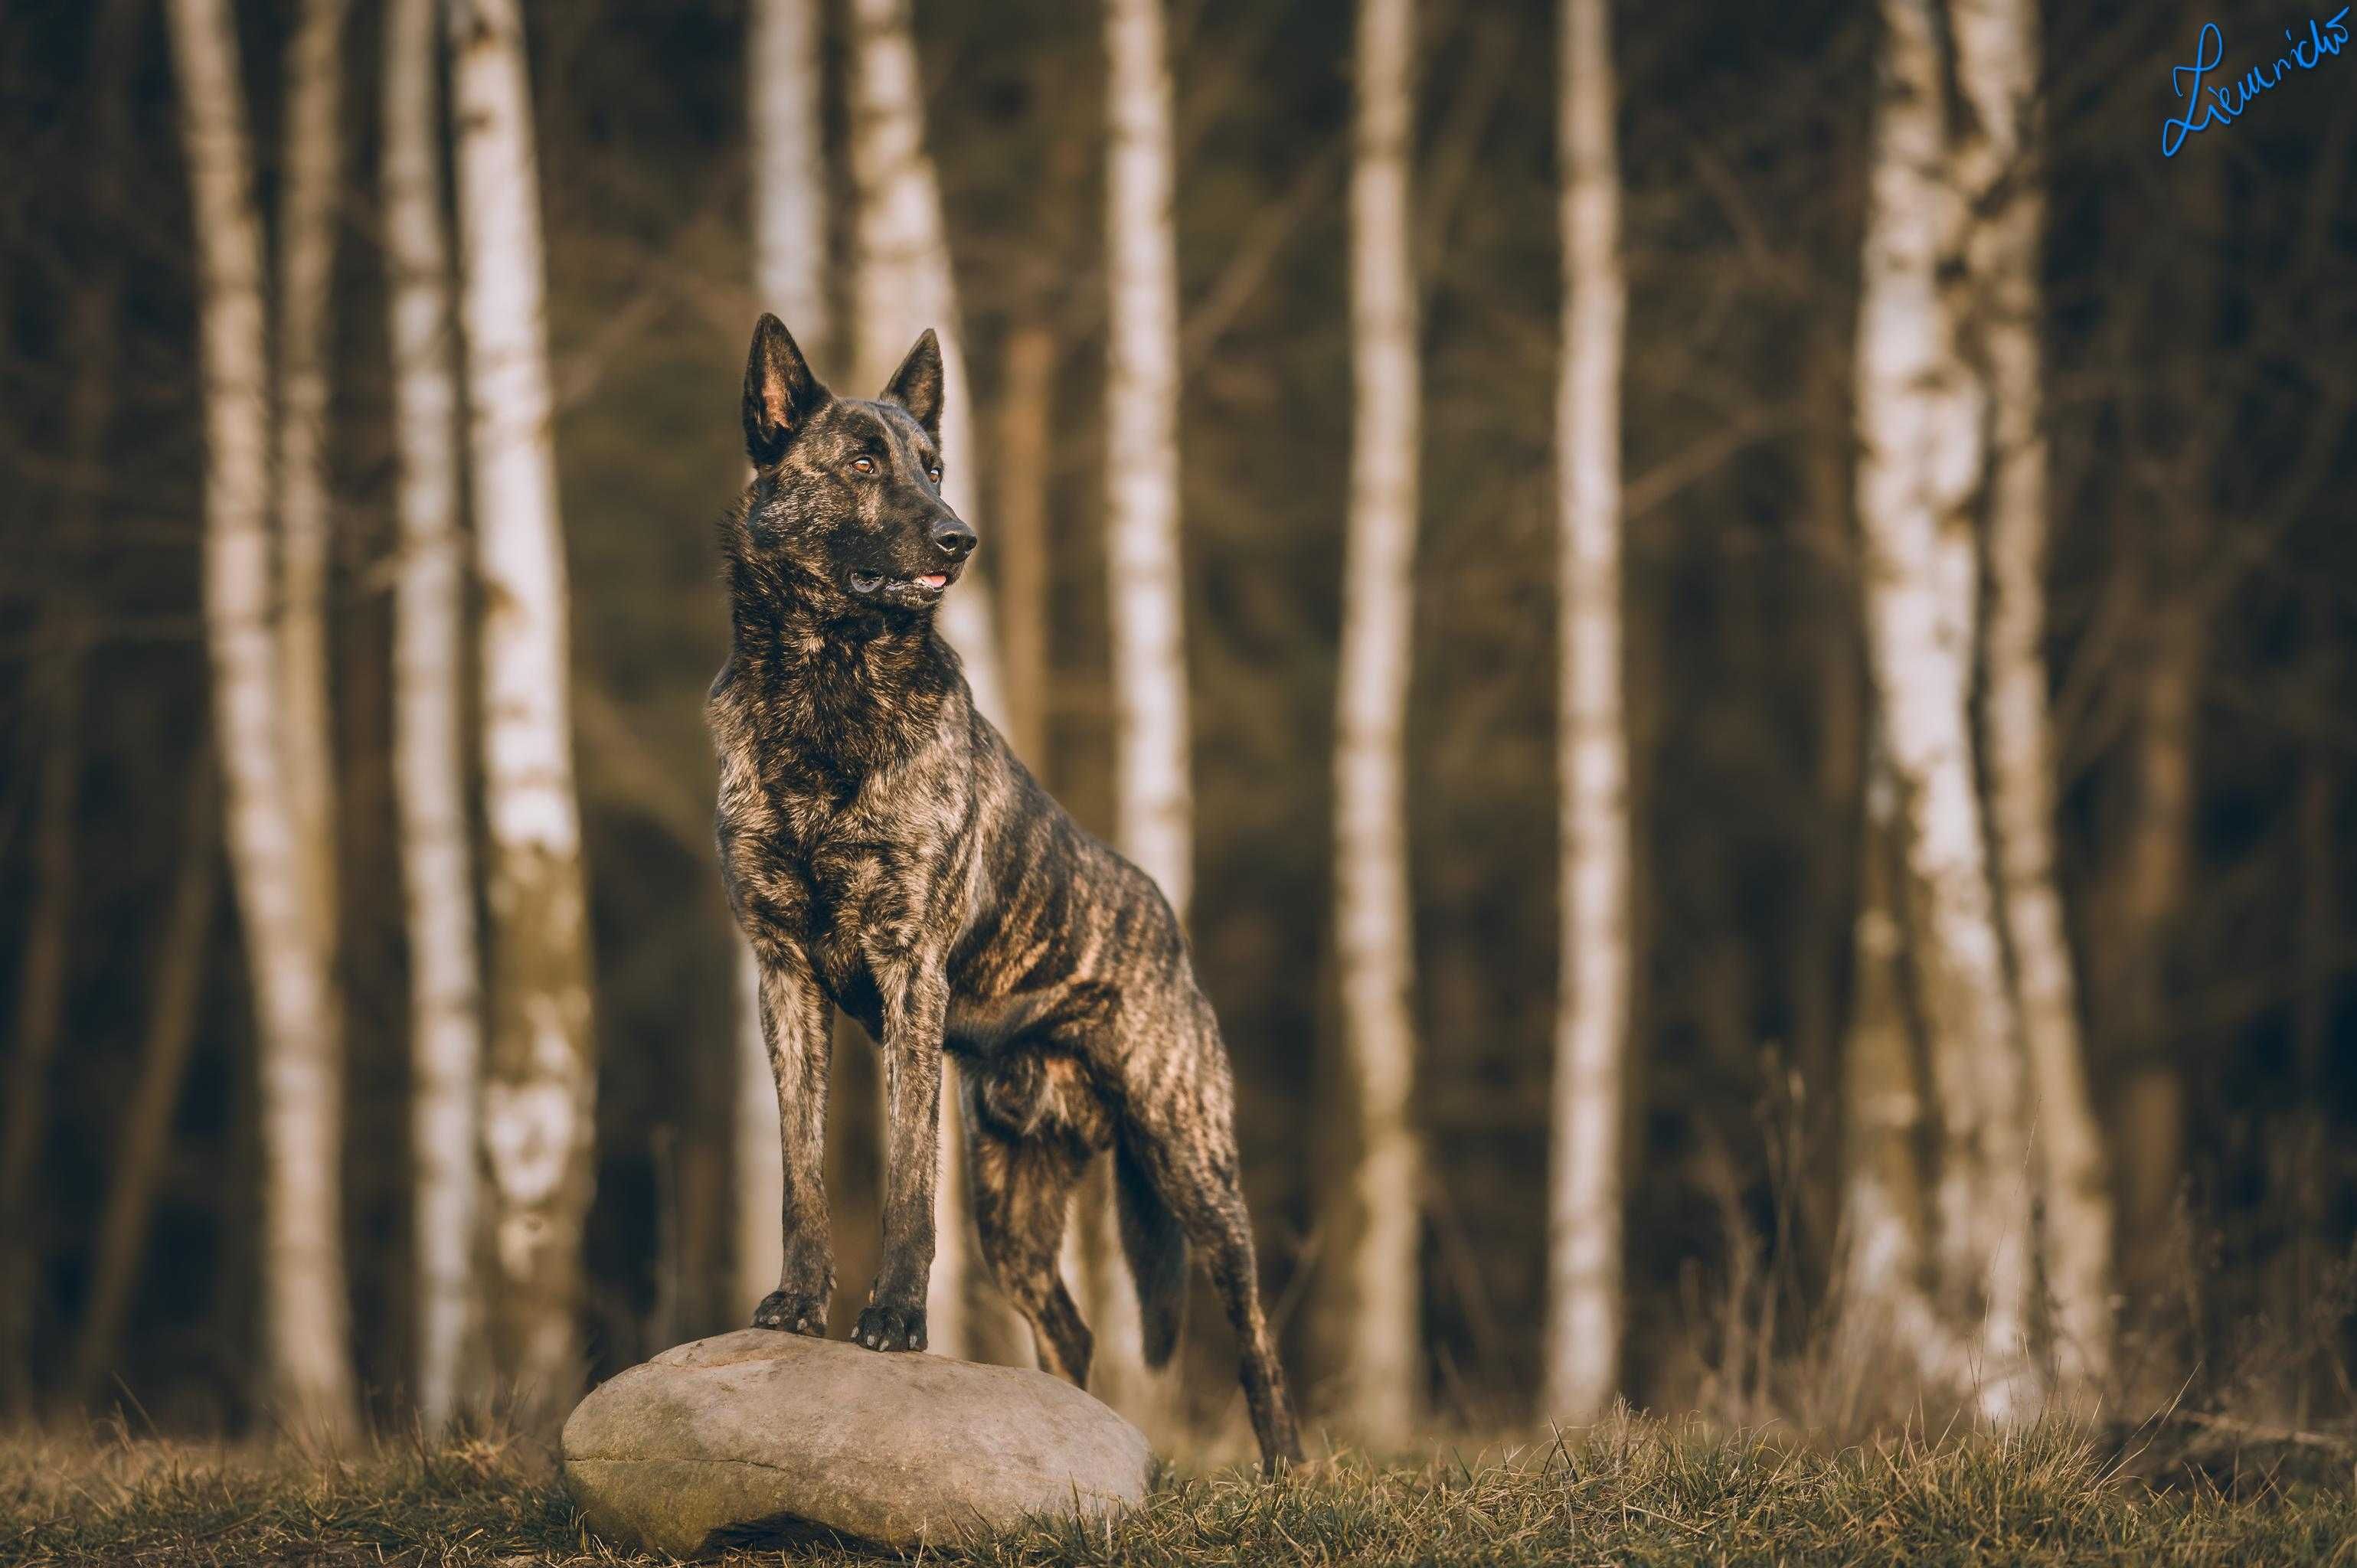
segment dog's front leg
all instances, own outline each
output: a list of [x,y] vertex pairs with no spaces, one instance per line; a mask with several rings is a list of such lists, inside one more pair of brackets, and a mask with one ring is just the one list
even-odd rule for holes
[[881,1262],[868,1305],[860,1316],[854,1338],[870,1349],[915,1351],[925,1349],[928,1288],[935,1251],[935,1202],[947,983],[936,966],[912,962],[885,991],[883,1053],[887,1077],[887,1165]]
[[801,954],[781,948],[760,952],[759,1010],[778,1095],[783,1170],[782,1266],[779,1288],[762,1300],[754,1312],[753,1326],[823,1337],[834,1283],[830,1219],[823,1182],[824,1133],[831,1051],[831,1007]]

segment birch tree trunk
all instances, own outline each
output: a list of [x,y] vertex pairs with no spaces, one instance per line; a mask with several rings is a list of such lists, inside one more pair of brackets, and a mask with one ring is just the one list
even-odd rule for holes
[[1942,66],[1932,0],[1883,0],[1885,25],[1863,268],[1858,348],[1859,494],[1868,641],[1878,688],[1878,730],[1897,796],[1896,820],[1919,908],[1910,908],[1910,954],[1943,1130],[1934,1208],[1943,1308],[1977,1327],[1976,1404],[1990,1420],[2011,1421],[2028,1414],[2033,1397],[2025,1347],[2033,1276],[2022,1061],[1975,783],[1970,714],[1979,572],[1975,507],[1984,456],[1981,387],[1966,362],[1942,271],[1960,259],[1963,209],[1943,124]]
[[1110,303],[1108,321],[1106,513],[1112,664],[1117,707],[1115,757],[1117,835],[1121,851],[1154,878],[1183,921],[1191,894],[1192,818],[1179,529],[1178,282],[1173,204],[1170,80],[1164,54],[1162,0],[1108,0],[1106,14],[1108,133],[1106,242]]
[[759,967],[749,945],[736,932],[736,1018],[732,1097],[732,1144],[735,1165],[732,1313],[748,1314],[775,1285],[781,1273],[783,1192],[781,1132],[774,1077],[760,1029],[759,1004]]
[[244,98],[232,22],[223,0],[171,0],[168,14],[182,102],[182,135],[194,193],[207,447],[204,596],[231,860],[240,905],[260,1042],[264,1197],[264,1346],[271,1396],[295,1427],[334,1439],[356,1424],[339,1218],[340,1098],[339,1078],[321,1047],[335,1037],[335,1011],[321,947],[314,940],[280,726],[281,674],[272,617],[267,378],[261,232],[251,188]]
[[477,567],[482,593],[483,756],[489,843],[493,993],[484,1122],[497,1282],[492,1338],[500,1366],[527,1411],[561,1412],[580,1381],[581,1230],[591,1191],[595,1077],[584,878],[569,713],[565,567],[558,510],[545,329],[544,252],[524,46],[516,0],[447,0],[452,57],[462,317],[467,343]]
[[327,462],[332,286],[341,171],[341,59],[346,0],[305,0],[285,58],[286,97],[276,277],[278,386],[276,473],[280,556],[279,621],[282,741],[308,937],[321,949],[319,966],[329,981],[330,1031],[317,1042],[329,1092],[340,1092],[342,1047],[341,998],[337,990],[339,908],[336,790],[329,700],[330,654],[325,611],[331,552],[331,525]]
[[[925,149],[921,87],[909,0],[852,0],[850,19],[852,89],[850,152],[855,188],[855,370],[858,394],[871,396],[883,386],[923,328],[936,330],[944,368],[943,493],[946,500],[988,543],[988,531],[979,526],[979,446],[973,437],[975,413],[964,367],[952,270],[934,165]],[[980,711],[1003,729],[1005,710],[986,580],[969,568],[963,590],[947,596],[940,615],[942,633],[961,654]]]
[[1622,1131],[1631,993],[1628,732],[1622,710],[1620,414],[1626,290],[1619,259],[1620,198],[1614,129],[1616,95],[1607,0],[1563,0],[1559,90],[1565,328],[1557,402],[1559,690],[1558,736],[1560,960],[1553,1111],[1544,1412],[1556,1420],[1592,1421],[1605,1413],[1617,1389],[1622,1334]]
[[1349,207],[1354,409],[1336,741],[1337,922],[1343,1045],[1352,1090],[1356,1162],[1349,1176],[1349,1247],[1342,1261],[1351,1296],[1342,1345],[1344,1395],[1351,1424],[1372,1444],[1398,1444],[1411,1431],[1420,1401],[1419,1306],[1420,1157],[1408,1115],[1417,1050],[1410,1004],[1414,955],[1406,839],[1405,721],[1411,667],[1420,385],[1409,192],[1415,41],[1414,0],[1360,0],[1355,140]]
[[[828,262],[821,61],[821,10],[818,0],[757,0],[751,18],[747,60],[753,178],[755,286],[763,306],[780,315],[813,358],[826,353],[833,315],[824,282]],[[759,963],[738,935],[734,1117],[735,1310],[748,1310],[775,1287],[781,1268],[783,1180],[776,1091],[759,1007]]]
[[[962,351],[952,271],[935,169],[924,145],[921,90],[909,0],[853,0],[850,16],[852,163],[855,190],[855,372],[860,395],[875,395],[924,328],[936,330],[944,371],[943,494],[952,508],[979,532],[978,445],[973,438],[975,418]],[[928,1308],[929,1338],[939,1354],[963,1356],[969,1348],[971,1251],[956,1066],[952,1062],[942,1090],[942,1167],[936,1192],[936,1253]],[[942,635],[960,653],[980,712],[1004,728],[1006,716],[986,583],[970,569],[959,590],[949,595],[940,614]]]
[[1928,1106],[1919,1076],[1906,996],[1907,944],[1899,890],[1907,876],[1895,782],[1878,751],[1869,767],[1854,940],[1852,1008],[1841,1082],[1844,1138],[1840,1326],[1847,1364],[1862,1370],[1900,1359],[1921,1386],[1950,1387],[1964,1370],[1962,1349],[1953,1326],[1941,1319],[1931,1293],[1924,1176],[1921,1157]]
[[2056,1372],[2062,1389],[2085,1395],[2104,1380],[2110,1364],[2112,1213],[2103,1144],[2089,1094],[2074,973],[2053,862],[2055,793],[2044,648],[2049,459],[2043,427],[2040,267],[2044,211],[2034,102],[2038,89],[2039,14],[2031,0],[1957,0],[1953,12],[1959,83],[1976,128],[1971,198],[1975,224],[1968,252],[1988,398],[1990,600],[1986,631],[1985,764],[2007,947],[2012,959],[2031,1095],[2033,1148],[2043,1210],[2043,1274],[2051,1303]]
[[416,1391],[421,1424],[429,1434],[445,1430],[467,1395],[480,1330],[480,1294],[474,1274],[481,1118],[481,989],[464,743],[466,650],[457,415],[458,396],[440,161],[436,0],[392,0],[386,9],[382,184],[399,471],[400,568],[395,588],[394,771],[402,836],[410,977],[416,1312]]
[[[1114,767],[1117,846],[1157,883],[1183,924],[1191,893],[1192,821],[1178,467],[1178,319],[1170,79],[1165,54],[1163,0],[1106,0],[1108,135],[1105,247],[1109,295],[1106,403],[1106,544],[1112,676],[1116,705]],[[1157,1392],[1144,1361],[1138,1303],[1120,1253],[1110,1180],[1098,1176],[1083,1189],[1085,1305],[1097,1335],[1095,1387],[1116,1408],[1142,1418]]]
[[[825,285],[829,256],[823,117],[820,0],[755,0],[748,51],[748,99],[751,121],[756,286],[762,305],[788,322],[799,343],[823,353],[833,328],[831,303]],[[772,1274],[763,1293],[776,1286]]]

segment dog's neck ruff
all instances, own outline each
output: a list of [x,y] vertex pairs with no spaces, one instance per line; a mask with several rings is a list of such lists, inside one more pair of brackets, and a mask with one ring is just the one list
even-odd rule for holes
[[905,750],[933,732],[942,709],[963,688],[962,668],[936,629],[932,611],[850,611],[826,604],[825,591],[739,560],[732,565],[733,662],[741,680],[780,700],[768,710],[784,721],[785,740],[849,760],[860,755],[872,761]]

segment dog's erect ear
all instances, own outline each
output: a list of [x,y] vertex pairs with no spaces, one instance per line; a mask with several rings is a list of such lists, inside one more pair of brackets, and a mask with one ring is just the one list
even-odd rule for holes
[[922,333],[882,392],[882,399],[898,404],[912,414],[933,440],[939,442],[946,377],[935,333],[930,328]]
[[757,468],[776,464],[807,420],[830,396],[828,390],[814,378],[787,329],[774,315],[764,314],[757,325],[749,350],[744,389],[743,414],[748,456]]

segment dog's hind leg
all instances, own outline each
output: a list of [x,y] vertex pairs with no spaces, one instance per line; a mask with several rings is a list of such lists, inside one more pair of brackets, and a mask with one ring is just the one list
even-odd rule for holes
[[1085,1388],[1094,1340],[1060,1276],[1059,1260],[1071,1198],[1086,1164],[1083,1151],[1051,1132],[1028,1136],[1012,1133],[995,1122],[978,1084],[970,1089],[965,1120],[967,1165],[973,1212],[984,1260],[998,1285],[1030,1326],[1040,1367]]
[[1114,1196],[1122,1250],[1135,1281],[1139,1304],[1143,1357],[1146,1367],[1158,1369],[1168,1364],[1180,1337],[1186,1296],[1188,1246],[1185,1232],[1131,1146],[1130,1136],[1117,1138],[1113,1151]]
[[1240,1378],[1265,1469],[1273,1474],[1281,1461],[1302,1458],[1295,1412],[1260,1299],[1254,1245],[1242,1190],[1232,1112],[1233,1088],[1227,1058],[1206,1004],[1187,1026],[1194,1037],[1183,1046],[1188,1070],[1164,1072],[1157,1082],[1133,1083],[1125,1110],[1123,1141],[1204,1261],[1241,1347]]

